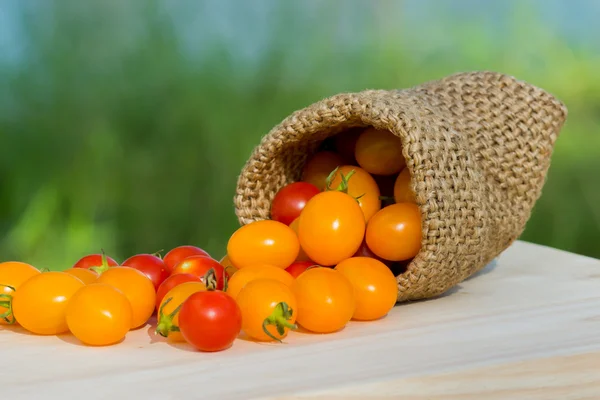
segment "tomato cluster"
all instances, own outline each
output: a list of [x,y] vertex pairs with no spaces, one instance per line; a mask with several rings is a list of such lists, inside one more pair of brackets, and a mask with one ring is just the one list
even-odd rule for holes
[[271,219],[257,221],[238,228],[228,240],[226,255],[218,261],[201,248],[190,245],[179,246],[164,254],[137,254],[120,263],[104,254],[90,254],[80,259],[69,269],[58,272],[43,272],[28,264],[20,262],[0,262],[0,324],[19,324],[29,332],[40,335],[56,335],[70,332],[84,344],[94,346],[112,345],[124,340],[128,332],[146,326],[156,314],[155,333],[171,341],[187,342],[200,351],[220,351],[229,348],[242,332],[254,341],[280,341],[300,326],[309,332],[329,333],[341,330],[352,320],[368,321],[382,318],[393,308],[397,298],[396,276],[420,250],[421,242],[420,212],[411,188],[411,178],[404,159],[400,139],[387,131],[365,128],[338,134],[305,164],[301,180],[281,188],[272,201]]

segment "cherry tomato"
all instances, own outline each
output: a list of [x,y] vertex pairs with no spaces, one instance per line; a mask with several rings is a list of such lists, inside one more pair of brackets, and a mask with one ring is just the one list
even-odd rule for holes
[[367,257],[354,257],[343,261],[334,268],[347,278],[354,288],[355,300],[355,309],[352,318],[356,320],[361,320],[365,321],[378,319],[383,317],[393,308],[397,301],[398,291],[398,285],[395,277],[391,270],[383,263],[375,259]]
[[65,314],[68,327],[72,334],[84,344],[95,346],[101,346],[115,344],[124,339],[132,324],[133,313],[131,305],[125,295],[119,290],[109,285],[101,283],[92,283],[81,288],[73,295],[66,308]]
[[[82,268],[87,269],[91,267],[99,267],[103,265],[102,260],[103,254],[91,254],[85,256],[80,259],[74,264],[72,268]],[[118,266],[118,263],[112,258],[108,256],[105,256],[108,266]]]
[[120,290],[128,299],[132,307],[132,321],[131,330],[144,326],[153,313],[155,308],[156,294],[152,281],[140,271],[130,267],[118,266],[120,267],[112,267],[101,274],[96,282],[110,285]]
[[186,341],[200,351],[211,352],[220,351],[230,348],[241,331],[242,321],[241,311],[235,300],[225,292],[219,291],[202,291],[193,294],[184,302],[179,313],[179,327],[182,335]]
[[19,289],[22,284],[31,278],[41,273],[38,269],[31,265],[26,263],[14,261],[10,261],[6,262],[0,263],[0,324],[13,324],[17,323],[12,314],[12,298],[14,291]]
[[366,242],[366,240],[363,240],[362,244],[353,256],[354,257],[368,257],[373,258],[385,264],[389,267],[392,263],[391,261],[381,258],[371,251]]
[[375,180],[370,174],[360,167],[350,166],[346,165],[341,167],[331,176],[331,180],[328,184],[328,189],[333,190],[340,190],[358,200],[359,205],[364,215],[365,221],[368,221],[375,213],[381,209],[380,190]]
[[229,276],[221,264],[217,261],[209,257],[197,255],[189,257],[182,261],[173,269],[172,274],[184,274],[189,273],[197,276],[208,286],[214,287],[215,283],[211,282],[205,282],[205,277],[211,268],[214,272],[213,276],[216,280],[216,290],[223,290],[225,279],[229,279]]
[[355,154],[356,159],[359,165],[369,173],[379,175],[392,175],[398,173],[405,165],[405,160],[402,153],[402,146],[401,139],[389,131],[385,130],[379,130],[371,127],[362,132],[356,143]]
[[317,333],[330,333],[343,329],[352,317],[355,307],[354,289],[349,280],[338,271],[330,268],[317,267],[307,270],[297,278],[292,286],[292,290],[296,298],[298,308],[296,322],[307,330]]
[[364,238],[365,228],[365,217],[357,201],[347,194],[337,191],[327,191],[317,195],[308,202],[300,217],[299,226],[299,237],[301,246],[309,258],[320,265],[327,266],[335,265],[345,259],[350,257],[356,252]]
[[281,282],[269,279],[257,279],[247,284],[241,291],[236,300],[242,315],[242,329],[249,337],[258,341],[280,341],[287,336],[290,329],[297,329],[295,324],[296,316],[296,299],[290,288]]
[[192,294],[201,291],[206,291],[207,287],[201,282],[190,282],[192,281],[179,284],[166,293],[159,307],[157,328],[156,333],[175,342],[184,340],[179,329],[179,313],[182,303]]
[[54,271],[35,275],[22,284],[14,293],[12,303],[14,317],[22,327],[33,333],[41,335],[55,335],[68,332],[68,328],[65,315],[66,308],[73,296],[84,284],[80,279],[70,274]]
[[315,265],[316,264],[311,261],[297,261],[284,270],[288,272],[295,278],[296,278],[307,269],[310,267]]
[[404,168],[400,173],[396,179],[393,192],[394,198],[396,203],[403,203],[405,202],[416,203],[416,199],[413,191],[410,185],[411,181],[410,173],[408,168]]
[[293,229],[283,223],[271,220],[259,220],[243,226],[237,229],[229,239],[227,247],[227,253],[231,262],[240,270],[250,265],[263,263],[285,268],[294,262],[299,252],[300,246],[298,238]]
[[316,153],[309,159],[303,168],[302,173],[301,180],[312,184],[321,190],[324,190],[326,186],[326,180],[330,173],[336,168],[345,164],[344,159],[337,153],[330,151],[321,151]]
[[[301,261],[311,261],[304,251],[301,246],[300,246],[298,255],[295,260],[296,262]],[[299,222],[299,218],[297,218],[289,225],[296,234],[298,237]]]
[[156,311],[158,312],[165,295],[172,289],[177,286],[186,282],[201,282],[200,277],[192,274],[187,273],[178,274],[172,275],[165,280],[159,287],[157,291],[156,298]]
[[228,255],[224,255],[219,262],[223,267],[227,273],[229,277],[233,276],[238,270],[231,262]]
[[311,183],[303,182],[295,182],[285,186],[277,192],[271,203],[271,219],[289,225],[297,218],[309,199],[322,191]]
[[232,277],[228,284],[227,292],[232,298],[236,299],[239,293],[247,283],[260,278],[267,278],[279,281],[288,286],[292,285],[294,278],[289,272],[281,268],[266,264],[258,264],[256,265],[247,267],[240,270]]
[[152,282],[156,291],[160,285],[169,275],[169,271],[167,270],[163,260],[156,256],[151,254],[138,254],[129,258],[122,263],[122,265],[136,269],[145,274]]
[[83,283],[87,285],[95,282],[100,275],[94,271],[89,269],[79,268],[71,268],[63,271],[64,272],[70,274],[80,279]]
[[168,271],[171,272],[175,266],[188,257],[196,255],[203,255],[209,257],[211,256],[204,250],[198,247],[189,245],[182,245],[184,246],[179,246],[171,250],[164,256],[163,261]]
[[419,251],[421,247],[421,220],[420,211],[417,205],[413,203],[397,203],[382,209],[371,218],[367,226],[366,233],[366,243],[373,253],[384,259],[392,261],[402,261],[414,257]]
[[336,152],[342,156],[346,164],[355,164],[355,148],[358,138],[364,129],[365,128],[360,127],[358,128],[353,128],[346,131],[338,134],[334,136],[334,145]]

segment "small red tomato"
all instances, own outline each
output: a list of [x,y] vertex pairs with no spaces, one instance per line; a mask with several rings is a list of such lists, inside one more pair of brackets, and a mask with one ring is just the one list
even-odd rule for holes
[[170,290],[179,285],[183,283],[190,282],[201,282],[201,280],[198,276],[188,273],[182,273],[176,274],[170,276],[162,282],[157,291],[156,300],[156,311],[158,312],[162,301],[164,297]]
[[200,291],[189,296],[183,303],[179,313],[179,329],[184,339],[198,350],[208,352],[222,351],[231,347],[234,341],[241,331],[242,325],[242,316],[241,309],[233,298],[225,292],[219,291]]
[[312,184],[307,182],[295,182],[285,186],[276,193],[271,205],[271,219],[281,222],[289,226],[300,214],[308,201],[314,196],[320,192],[319,188]]
[[295,262],[285,269],[288,272],[295,278],[296,278],[307,269],[310,267],[315,265],[315,263],[311,261],[298,261],[296,262]]
[[184,246],[179,246],[171,250],[164,256],[163,261],[168,271],[171,272],[175,267],[178,264],[186,258],[191,256],[198,255],[210,256],[206,251],[198,247],[189,245],[182,245]]
[[145,274],[153,283],[156,291],[160,285],[169,275],[164,263],[159,257],[149,254],[138,254],[129,258],[122,263],[122,266],[127,266],[138,270]]
[[[187,258],[176,265],[172,272],[173,275],[187,273],[192,274],[199,277],[201,281],[209,287],[213,287],[219,290],[223,290],[225,279],[229,279],[229,276],[222,265],[218,261],[206,256],[196,255],[198,256],[192,256]],[[213,269],[214,275],[216,279],[216,287],[209,282],[205,282],[206,276],[210,269]]]
[[[102,267],[103,265],[102,258],[103,254],[92,254],[85,256],[80,259],[74,264],[72,268],[83,268],[87,269],[91,267]],[[107,265],[110,266],[118,266],[119,264],[112,258],[108,256],[105,256]]]

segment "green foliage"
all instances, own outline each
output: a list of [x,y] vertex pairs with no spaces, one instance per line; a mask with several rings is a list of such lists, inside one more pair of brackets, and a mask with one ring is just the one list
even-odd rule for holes
[[159,2],[90,2],[86,8],[77,2],[54,2],[21,15],[26,55],[22,61],[0,65],[0,106],[0,260],[17,259],[52,269],[64,269],[84,254],[103,250],[120,260],[138,252],[153,252],[183,244],[199,244],[216,257],[222,257],[228,237],[237,225],[232,202],[238,172],[263,134],[294,110],[338,92],[366,89],[407,87],[462,70],[492,69],[517,76],[556,94],[569,107],[569,120],[557,144],[550,176],[522,239],[600,258],[600,187],[597,175],[600,170],[600,78],[600,57],[589,50],[573,48],[536,21],[523,9],[502,38],[491,37],[483,23],[460,24],[451,22],[420,28],[434,32],[427,38],[401,24],[379,23],[386,9],[355,1],[358,11],[344,13],[353,40],[340,40],[340,27],[334,23],[341,2],[324,2],[303,13],[284,3],[273,3],[268,25],[252,22],[234,31],[242,37],[247,29],[265,28],[263,43],[244,58],[244,50],[205,32],[204,36],[186,35],[187,42]]

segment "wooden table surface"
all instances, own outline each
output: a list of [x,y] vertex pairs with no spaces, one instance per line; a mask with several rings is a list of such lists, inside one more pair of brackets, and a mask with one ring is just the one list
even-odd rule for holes
[[72,336],[38,337],[14,328],[0,330],[0,380],[4,399],[135,399],[139,398],[180,399],[239,399],[262,398],[291,399],[378,398],[427,399],[512,399],[600,399],[600,261],[523,242],[517,242],[481,273],[461,284],[445,296],[432,300],[399,305],[383,320],[367,323],[353,322],[340,332],[326,336],[293,331],[284,344],[261,344],[239,339],[229,351],[210,354],[195,352],[185,345],[174,346],[152,336],[152,325],[129,333],[125,341],[115,346],[96,348],[81,346]]

